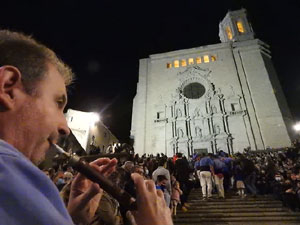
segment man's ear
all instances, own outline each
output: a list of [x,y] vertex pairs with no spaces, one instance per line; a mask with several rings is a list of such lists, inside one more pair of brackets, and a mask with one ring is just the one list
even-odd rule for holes
[[11,109],[14,106],[16,94],[16,88],[18,89],[22,88],[21,74],[19,70],[16,67],[12,66],[3,66],[1,67],[0,68],[0,111]]

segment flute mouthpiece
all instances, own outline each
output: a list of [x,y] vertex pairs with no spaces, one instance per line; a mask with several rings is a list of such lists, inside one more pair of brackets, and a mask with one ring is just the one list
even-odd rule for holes
[[66,154],[66,153],[61,147],[56,144],[53,144],[53,146],[58,153],[62,154]]

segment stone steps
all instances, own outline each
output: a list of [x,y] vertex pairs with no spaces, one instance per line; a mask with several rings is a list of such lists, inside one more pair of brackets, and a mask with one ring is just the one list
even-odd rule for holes
[[291,223],[300,225],[300,220],[299,216],[298,218],[294,216],[286,216],[282,217],[278,216],[272,216],[268,217],[268,216],[261,217],[257,216],[259,217],[242,217],[214,218],[179,218],[174,220],[175,224],[182,224],[187,225],[194,224],[192,225],[199,224],[204,224],[211,223],[216,224],[223,223],[227,224],[233,222],[239,222],[239,224],[243,225],[247,223],[254,223],[262,225],[262,224],[267,225],[271,223],[269,222],[275,222],[279,224],[291,224],[288,222],[293,222]]
[[196,213],[188,213],[178,214],[176,218],[190,218],[200,216],[198,217],[212,218],[216,218],[223,217],[221,218],[234,217],[269,217],[273,216],[277,217],[290,216],[296,216],[297,214],[290,213],[292,212],[283,211],[281,212],[242,212],[226,213],[216,212]]
[[286,222],[282,221],[277,222],[275,221],[269,221],[265,222],[263,221],[259,222],[255,221],[253,222],[249,221],[237,222],[232,221],[226,222],[212,222],[204,221],[206,222],[188,223],[182,223],[182,225],[184,224],[185,225],[299,225],[299,222],[285,221]]
[[176,217],[174,217],[174,225],[192,225],[199,224],[208,225],[212,224],[216,225],[220,224],[233,225],[293,225],[300,224],[300,213],[291,212],[287,209],[283,207],[282,202],[275,200],[270,196],[247,197],[243,199],[235,195],[230,195],[223,199],[214,198],[209,200],[202,200],[200,189],[196,189],[190,194],[188,203],[190,204],[189,210],[186,213],[178,209]]
[[[254,212],[252,213],[261,212],[286,212],[286,210],[281,207],[276,207],[278,208],[240,208],[238,211],[242,213],[243,212]],[[193,214],[202,213],[210,213],[212,210],[210,208],[206,209],[197,209],[189,208],[188,214],[193,213]],[[222,208],[220,209],[213,209],[213,212],[218,213],[233,213],[237,211],[235,208]],[[177,214],[186,214],[185,212],[179,211],[178,210]]]
[[282,207],[282,204],[271,204],[273,203],[265,204],[245,204],[245,205],[241,203],[232,205],[228,204],[224,205],[221,203],[217,204],[205,205],[198,204],[200,205],[191,205],[190,209],[212,209],[233,209],[250,208],[278,208]]
[[[258,198],[256,197],[257,198],[251,197],[246,197],[243,199],[242,199],[238,196],[230,196],[230,199],[226,198],[220,200],[227,201],[252,201],[256,200],[263,201],[276,201],[271,197],[267,197],[263,196]],[[190,197],[189,195],[189,201],[191,202],[195,201],[202,200],[202,196],[200,195],[194,195],[196,196],[191,195]],[[215,200],[219,201],[220,199],[212,199],[213,202]]]
[[264,205],[273,204],[282,204],[282,202],[280,201],[272,201],[258,200],[254,200],[236,201],[225,201],[219,200],[221,201],[213,200],[203,200],[205,201],[199,200],[201,201],[193,201],[188,203],[191,205],[196,206],[201,204],[210,205],[215,205],[217,203],[222,203],[222,205],[229,205],[236,204],[251,205],[260,204]]

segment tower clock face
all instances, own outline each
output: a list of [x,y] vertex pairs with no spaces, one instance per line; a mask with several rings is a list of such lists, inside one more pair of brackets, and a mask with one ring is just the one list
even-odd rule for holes
[[183,94],[186,98],[193,99],[198,99],[203,96],[205,92],[205,88],[202,84],[198,83],[194,82],[196,83],[191,83],[185,86],[183,90]]

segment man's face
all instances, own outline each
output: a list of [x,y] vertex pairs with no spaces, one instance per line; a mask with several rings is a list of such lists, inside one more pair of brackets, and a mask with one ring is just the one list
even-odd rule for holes
[[136,168],[135,172],[141,175],[144,175],[144,171],[142,167],[137,167],[139,168]]
[[169,180],[163,180],[159,182],[158,185],[162,186],[166,186],[167,185],[167,181]]
[[22,93],[22,100],[23,104],[18,108],[17,116],[19,127],[16,132],[15,140],[18,142],[13,145],[34,163],[37,164],[43,160],[47,151],[50,147],[52,143],[56,143],[60,135],[69,135],[69,129],[65,118],[63,112],[67,99],[65,83],[63,78],[61,75],[53,65],[49,64],[48,71],[43,80],[38,83],[36,93],[33,95],[29,95],[25,93]]

